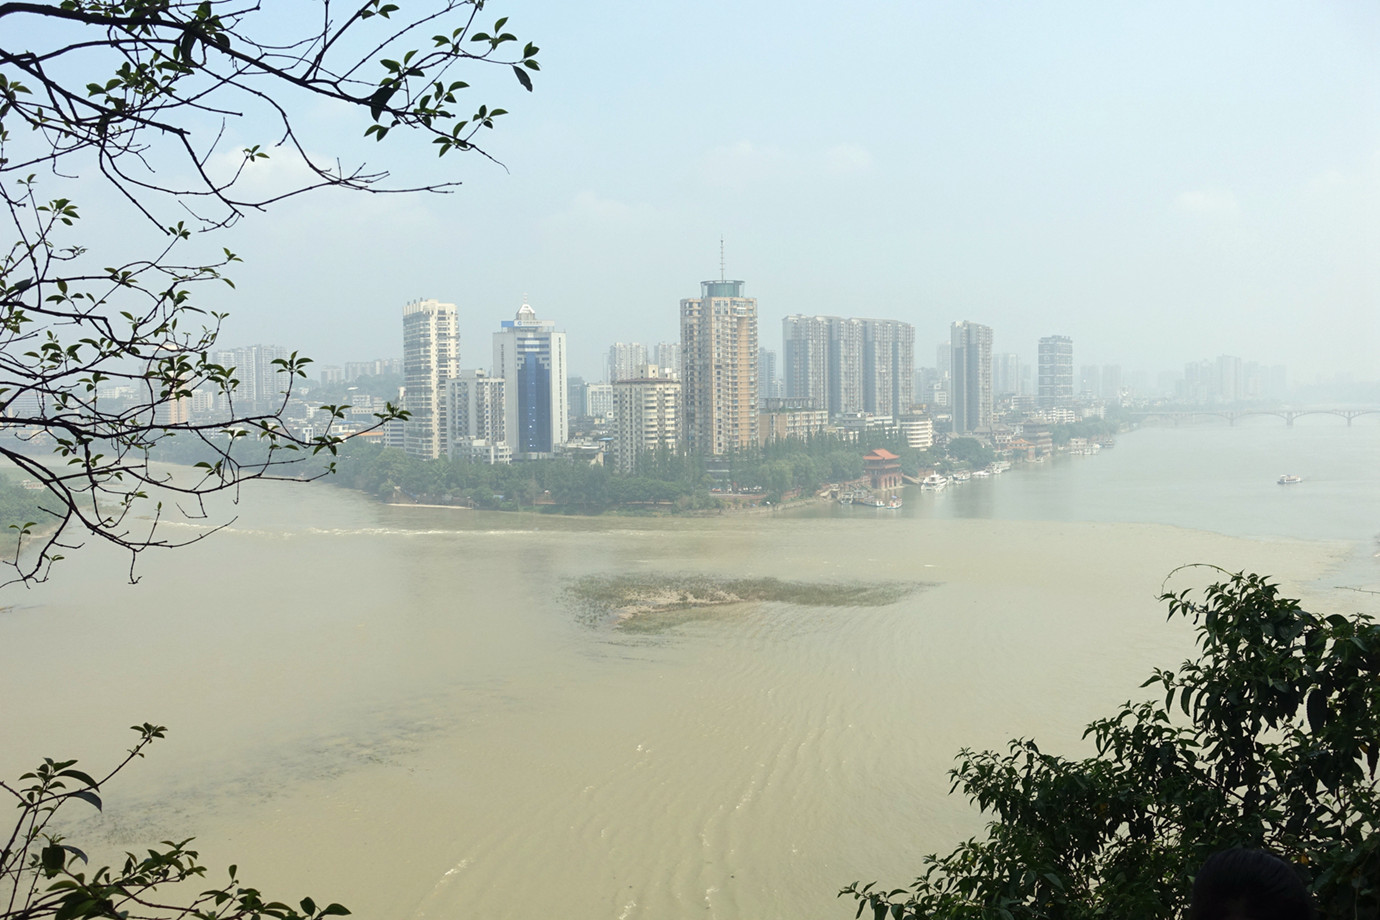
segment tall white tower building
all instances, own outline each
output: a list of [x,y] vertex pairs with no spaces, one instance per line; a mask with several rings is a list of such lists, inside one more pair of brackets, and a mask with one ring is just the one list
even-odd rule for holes
[[494,355],[493,366],[494,376],[504,379],[505,390],[505,429],[507,440],[516,459],[550,458],[568,439],[568,407],[566,349],[566,333],[556,331],[554,321],[539,320],[531,305],[523,303],[513,320],[503,322],[493,338]]
[[459,374],[459,336],[456,305],[429,299],[406,304],[403,311],[403,362],[405,383],[404,406],[411,416],[404,426],[404,449],[410,454],[426,459],[434,459],[449,452],[448,416],[446,407],[448,382]]

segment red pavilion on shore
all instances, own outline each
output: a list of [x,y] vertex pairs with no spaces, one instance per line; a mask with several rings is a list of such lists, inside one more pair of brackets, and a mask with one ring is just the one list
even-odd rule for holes
[[887,490],[900,488],[903,483],[899,456],[884,449],[879,448],[864,456],[864,471],[873,490]]

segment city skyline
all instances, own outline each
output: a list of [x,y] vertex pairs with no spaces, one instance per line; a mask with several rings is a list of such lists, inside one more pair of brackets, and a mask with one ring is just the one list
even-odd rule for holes
[[[1316,382],[1297,374],[1294,368],[1262,360],[1252,354],[1210,353],[1186,350],[1178,359],[1153,372],[1125,364],[1115,352],[1100,361],[1088,362],[1080,344],[1076,363],[1080,376],[1091,366],[1114,369],[1119,386],[1128,386],[1139,396],[1172,397],[1184,380],[1198,373],[1195,368],[1204,361],[1235,360],[1246,366],[1259,366],[1271,376],[1270,386],[1256,388],[1255,396],[1267,395],[1273,398],[1286,398],[1290,387],[1311,385]],[[608,383],[616,352],[623,367],[651,364],[676,371],[679,367],[679,341],[659,342],[654,346],[635,341],[616,341],[595,345],[577,328],[574,338],[577,348],[598,357],[595,373],[580,374],[567,369],[569,378]],[[1021,375],[1029,395],[1037,395],[1041,349],[1051,339],[1073,340],[1070,336],[1039,336],[1017,352],[1002,330],[991,328],[993,340],[993,396],[1017,392],[1006,378],[1008,367]],[[373,356],[353,355],[339,364],[317,361],[313,366],[313,374],[321,374],[326,382],[337,378],[343,369],[345,377],[353,378],[360,373],[384,373],[391,362],[397,362],[401,373],[401,360],[376,351]],[[948,374],[952,344],[948,335],[938,344],[935,361],[928,363],[914,359],[912,384],[919,386],[921,371],[939,370],[941,376]],[[760,345],[759,352],[776,356],[780,363],[775,379],[786,395],[792,386],[787,378],[790,331],[784,331],[780,350]],[[894,329],[912,325],[894,318],[848,319],[857,325],[860,337],[866,327],[882,326]],[[283,346],[254,344],[218,351],[228,360],[231,353],[273,347],[276,354],[288,352]],[[782,318],[782,326],[788,330],[792,322],[804,319],[844,321],[844,317],[802,317],[789,315]],[[894,375],[892,402],[904,402],[904,384],[900,375]],[[1073,392],[1082,393],[1082,377],[1074,378],[1071,365],[1066,380]],[[923,336],[912,329],[909,342],[899,347],[914,352],[914,341],[923,341]],[[570,331],[568,325],[553,322],[552,328],[564,335]],[[868,403],[861,411],[888,414],[878,409],[875,403]],[[916,402],[934,402],[914,390],[911,398]],[[762,379],[758,396],[772,395],[765,391],[767,381]],[[956,320],[945,319],[943,325],[947,332]],[[486,315],[486,339],[493,325]],[[820,347],[827,341],[828,335],[821,332]],[[468,339],[465,334],[457,332],[460,342]],[[461,310],[456,309],[458,330]],[[759,316],[759,345],[762,339]],[[1285,367],[1287,371],[1287,387],[1284,382]],[[766,325],[776,328],[768,319]],[[1073,394],[1065,388],[1065,396]]]
[[[391,304],[422,295],[458,304],[462,337],[478,342],[528,294],[571,330],[571,372],[597,380],[608,343],[675,339],[677,318],[662,307],[684,296],[685,280],[718,276],[721,237],[729,276],[748,278],[764,306],[762,346],[780,352],[776,322],[790,314],[884,315],[915,325],[920,342],[941,342],[953,317],[968,316],[995,329],[995,347],[1034,365],[1036,340],[1054,329],[1079,342],[1080,360],[1154,374],[1218,353],[1289,366],[1299,382],[1346,373],[1360,380],[1380,377],[1380,94],[1380,10],[1372,5],[1264,5],[1234,1],[1210,6],[1004,8],[998,16],[978,9],[863,2],[846,32],[865,29],[870,38],[850,51],[804,27],[778,2],[740,9],[712,1],[688,28],[666,36],[651,11],[610,27],[563,8],[512,10],[514,28],[542,46],[542,70],[530,95],[510,80],[487,100],[508,109],[487,142],[504,168],[350,136],[340,138],[345,162],[388,163],[399,176],[464,181],[452,196],[358,198],[327,195],[286,202],[268,223],[249,218],[222,242],[246,260],[231,272],[237,291],[215,292],[204,305],[228,312],[225,344],[274,340],[329,365],[352,359],[392,335]],[[833,61],[826,89],[805,89],[784,76],[819,58]],[[751,61],[752,104],[722,70],[703,67],[712,61]],[[280,165],[270,152],[253,179],[272,188]],[[820,137],[821,107],[843,113]],[[96,224],[99,200],[74,195]]]

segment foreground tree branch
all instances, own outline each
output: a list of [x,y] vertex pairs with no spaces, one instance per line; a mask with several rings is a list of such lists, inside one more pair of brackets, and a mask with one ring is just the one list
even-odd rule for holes
[[[237,369],[216,364],[212,356],[224,315],[199,307],[195,295],[208,284],[230,284],[225,272],[238,258],[228,250],[211,263],[188,256],[195,233],[221,229],[289,197],[326,186],[367,192],[442,191],[456,183],[389,184],[390,171],[310,153],[322,145],[300,134],[293,114],[309,103],[333,106],[357,119],[363,135],[381,142],[398,134],[431,144],[439,153],[470,152],[491,159],[478,140],[505,110],[464,100],[469,86],[457,72],[479,67],[511,71],[521,88],[531,90],[538,48],[505,31],[506,18],[481,26],[485,0],[433,0],[405,5],[368,0],[340,13],[326,0],[314,6],[320,15],[301,19],[302,7],[216,0],[67,0],[0,3],[0,205],[9,239],[0,240],[0,453],[36,492],[38,514],[10,526],[12,581],[43,580],[54,562],[91,535],[129,551],[132,562],[143,549],[201,540],[166,537],[159,527],[171,502],[190,518],[206,517],[206,496],[235,489],[245,480],[291,473],[282,467],[305,456],[336,453],[345,407],[324,406],[325,428],[306,435],[283,424],[282,413],[310,361],[296,354],[278,361],[285,384],[277,405],[242,411],[236,403]],[[82,238],[78,203],[63,189],[77,177],[107,182],[165,240],[144,258],[118,260],[100,255],[105,241]],[[205,456],[194,479],[174,477],[151,464],[156,449],[173,437],[201,444]],[[243,181],[270,154],[299,164],[302,182],[266,192]],[[225,410],[211,420],[189,418],[184,408],[195,394],[214,399]],[[262,142],[227,150],[229,128]],[[380,425],[405,415],[390,405],[375,418]]]
[[269,917],[275,920],[317,920],[351,913],[337,902],[318,907],[312,898],[302,898],[297,907],[265,899],[261,892],[242,883],[231,865],[226,883],[192,894],[176,886],[188,882],[203,886],[207,870],[189,840],[165,841],[141,855],[127,853],[122,865],[89,868],[86,852],[50,828],[58,813],[74,802],[102,809],[101,788],[143,754],[152,742],[165,736],[166,728],[150,723],[132,727],[140,740],[100,781],[76,767],[76,761],[46,759],[33,771],[23,774],[14,785],[0,780],[0,799],[10,799],[18,809],[14,825],[7,835],[0,831],[0,916],[8,920],[111,918],[177,920],[188,916],[202,920],[245,920]]

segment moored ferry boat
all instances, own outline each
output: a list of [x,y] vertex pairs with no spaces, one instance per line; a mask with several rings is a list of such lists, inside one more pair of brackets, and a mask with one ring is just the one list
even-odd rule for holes
[[936,473],[932,473],[923,480],[921,484],[922,490],[929,491],[938,491],[944,489],[949,483],[948,478]]

